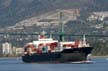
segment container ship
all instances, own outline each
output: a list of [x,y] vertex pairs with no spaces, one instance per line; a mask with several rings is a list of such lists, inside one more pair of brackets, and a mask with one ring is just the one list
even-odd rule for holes
[[88,54],[90,54],[93,48],[94,47],[92,47],[86,42],[85,37],[86,36],[84,36],[82,41],[66,41],[68,42],[64,41],[61,41],[61,42],[57,40],[53,40],[52,38],[48,38],[42,35],[41,35],[37,41],[35,41],[28,43],[24,46],[24,55],[22,57],[23,62],[29,63],[33,62],[42,63],[47,63],[45,62],[52,63],[60,63],[71,62],[82,61],[86,61],[87,59]]
[[32,62],[41,63],[61,63],[74,62],[81,61],[85,61],[89,58],[87,58],[88,56],[91,52],[93,48],[93,47],[90,46],[86,41],[85,35],[82,40],[83,41],[64,41],[64,36],[63,34],[64,30],[62,22],[62,13],[60,13],[60,17],[61,31],[62,34],[58,36],[60,36],[60,40],[54,40],[52,37],[48,38],[44,35],[46,34],[43,34],[39,35],[39,36],[38,40],[34,41],[31,42],[26,44],[24,47],[24,53],[22,57],[22,61],[26,63],[34,63]]

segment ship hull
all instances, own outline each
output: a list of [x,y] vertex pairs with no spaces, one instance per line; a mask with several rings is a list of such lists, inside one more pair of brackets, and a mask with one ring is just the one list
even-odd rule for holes
[[22,57],[23,62],[28,63],[34,63],[32,62],[41,63],[62,63],[71,62],[82,61],[86,61],[87,59],[87,55],[90,54],[93,48],[91,47],[84,47],[80,48],[75,48],[69,49],[65,49],[61,52],[56,52],[48,53],[36,54],[36,53],[29,55],[30,54],[26,54],[23,56]]

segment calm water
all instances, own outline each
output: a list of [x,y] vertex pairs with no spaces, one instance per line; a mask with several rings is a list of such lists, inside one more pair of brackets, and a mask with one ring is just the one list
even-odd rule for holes
[[106,57],[99,57],[95,58],[92,58],[92,61],[95,61],[91,64],[42,64],[30,63],[32,64],[23,63],[20,58],[0,58],[0,71],[108,71],[108,59],[107,61]]

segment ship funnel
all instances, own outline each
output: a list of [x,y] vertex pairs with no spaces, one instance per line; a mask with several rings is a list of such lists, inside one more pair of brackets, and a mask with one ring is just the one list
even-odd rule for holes
[[44,39],[45,37],[46,31],[45,33],[44,29],[38,37],[38,39]]

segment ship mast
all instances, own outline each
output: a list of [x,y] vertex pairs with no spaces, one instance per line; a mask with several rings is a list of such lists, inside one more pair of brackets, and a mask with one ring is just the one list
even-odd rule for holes
[[63,14],[60,10],[60,14],[59,19],[60,17],[59,22],[61,26],[60,29],[61,27],[60,34],[60,38],[59,36],[60,40],[60,41],[64,41],[64,29],[63,18]]

